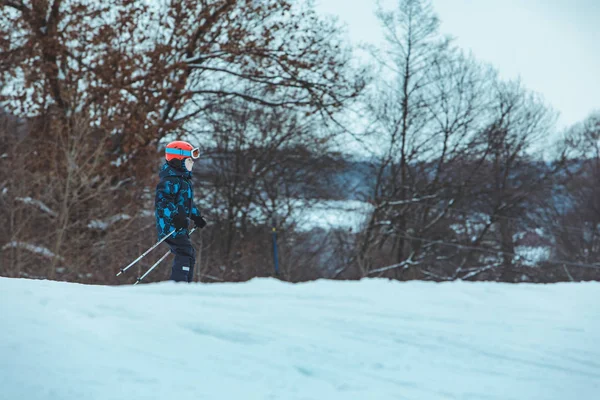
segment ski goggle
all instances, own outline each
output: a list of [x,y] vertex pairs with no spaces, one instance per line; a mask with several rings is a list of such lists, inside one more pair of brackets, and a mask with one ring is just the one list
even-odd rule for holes
[[190,157],[194,160],[199,158],[200,156],[200,152],[199,148],[195,148],[191,150],[178,149],[174,148],[167,148],[166,150],[166,154],[178,155],[186,157]]

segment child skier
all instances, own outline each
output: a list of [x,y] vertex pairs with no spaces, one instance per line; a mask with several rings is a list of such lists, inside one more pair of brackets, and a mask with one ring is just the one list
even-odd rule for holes
[[190,240],[188,230],[188,217],[194,222],[195,226],[201,229],[205,226],[206,222],[194,204],[193,188],[191,183],[193,162],[199,157],[199,149],[184,141],[173,141],[167,145],[165,152],[166,162],[161,169],[159,175],[160,180],[156,188],[155,205],[156,224],[159,240],[163,238],[171,232],[176,231],[165,241],[170,247],[171,251],[175,256],[172,267],[170,279],[177,282],[191,282],[193,278],[193,273],[195,261],[195,252]]

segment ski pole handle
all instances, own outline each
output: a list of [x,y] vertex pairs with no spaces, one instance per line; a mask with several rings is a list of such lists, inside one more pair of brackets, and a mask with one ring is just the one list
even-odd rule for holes
[[141,255],[127,266],[124,268],[120,268],[120,271],[115,276],[119,276],[123,273],[128,269],[134,265],[140,260],[144,257],[155,248],[159,245],[176,232],[175,230],[174,230],[167,235],[150,248],[147,250]]

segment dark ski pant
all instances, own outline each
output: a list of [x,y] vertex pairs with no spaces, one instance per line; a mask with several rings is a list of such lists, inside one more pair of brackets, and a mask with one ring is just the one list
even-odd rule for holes
[[175,256],[172,267],[170,279],[177,282],[192,282],[195,262],[195,251],[192,245],[188,234],[176,236],[175,238],[170,238],[165,241],[170,247],[171,251]]

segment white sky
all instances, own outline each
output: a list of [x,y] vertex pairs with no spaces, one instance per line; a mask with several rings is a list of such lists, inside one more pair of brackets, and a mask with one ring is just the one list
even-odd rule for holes
[[[593,111],[600,109],[600,0],[431,0],[441,22],[441,32],[455,37],[455,43],[462,48],[473,53],[479,60],[489,63],[496,67],[503,78],[520,78],[526,87],[543,95],[547,103],[560,113],[559,128],[581,121]],[[338,16],[341,22],[347,24],[349,37],[353,43],[371,43],[376,44],[382,40],[381,29],[375,16],[376,0],[315,0],[318,12]],[[397,0],[381,0],[386,9],[397,7]]]

